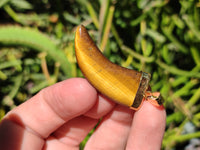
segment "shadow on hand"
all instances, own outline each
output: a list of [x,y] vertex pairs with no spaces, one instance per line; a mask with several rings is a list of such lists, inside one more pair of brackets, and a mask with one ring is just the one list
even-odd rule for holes
[[22,145],[22,141],[24,134],[24,126],[20,117],[14,114],[10,115],[8,115],[10,116],[4,119],[0,122],[0,149],[3,150],[21,150]]

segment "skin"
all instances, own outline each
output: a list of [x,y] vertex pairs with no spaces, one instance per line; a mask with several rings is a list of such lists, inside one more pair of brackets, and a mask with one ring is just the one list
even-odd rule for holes
[[0,147],[5,150],[9,150],[13,149],[18,150],[52,150],[56,149],[63,150],[78,150],[80,142],[84,139],[92,128],[98,123],[100,118],[102,119],[95,131],[90,138],[85,147],[86,150],[96,149],[95,150],[101,149],[118,150],[133,150],[160,150],[165,127],[165,123],[166,115],[164,107],[156,107],[146,101],[144,102],[140,110],[134,111],[124,106],[116,104],[98,93],[85,79],[79,78],[73,78],[61,82],[41,90],[38,94],[9,112],[3,119],[0,124]]

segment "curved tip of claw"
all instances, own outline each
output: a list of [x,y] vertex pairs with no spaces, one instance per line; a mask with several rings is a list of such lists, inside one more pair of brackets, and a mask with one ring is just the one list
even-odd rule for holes
[[83,25],[79,25],[77,28],[77,31],[81,32],[81,30],[85,27]]
[[75,45],[77,48],[83,50],[81,49],[89,48],[87,47],[91,46],[92,40],[89,35],[86,29],[83,25],[79,25],[76,30],[75,35]]
[[82,35],[81,34],[85,32],[86,32],[86,28],[82,25],[79,25],[76,30],[76,34]]

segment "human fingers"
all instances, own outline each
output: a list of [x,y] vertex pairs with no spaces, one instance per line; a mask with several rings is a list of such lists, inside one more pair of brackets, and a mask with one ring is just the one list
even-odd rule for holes
[[84,79],[78,78],[74,78],[56,84],[50,87],[44,89],[35,96],[10,112],[6,115],[0,125],[0,147],[6,149],[30,149],[31,146],[35,149],[41,149],[44,143],[44,139],[46,138],[53,132],[65,123],[73,118],[85,113],[96,103],[97,93],[95,89]]
[[120,150],[125,149],[127,140],[131,126],[134,111],[124,106],[120,105],[116,105],[114,109],[108,114],[103,118],[100,124],[90,138],[85,147],[86,150],[95,149],[103,149],[116,150]]
[[98,94],[98,96],[97,100],[95,104],[89,111],[82,115],[74,118],[67,122],[58,129],[52,134],[48,137],[45,147],[45,150],[54,149],[66,149],[66,144],[67,146],[67,148],[71,150],[75,149],[79,149],[79,146],[82,141],[87,135],[94,127],[99,121],[99,119],[112,110],[115,104],[115,103],[111,101],[107,98],[103,96],[100,94]]
[[98,122],[98,119],[96,119],[90,118],[82,115],[77,117],[76,117],[67,122],[58,129],[47,138],[46,141],[44,148],[45,150],[58,149],[60,150],[69,149],[71,150],[76,149],[78,150],[79,148],[80,143],[82,142],[89,132],[90,131],[91,131]]
[[164,107],[162,106],[158,108],[146,101],[144,101],[142,107],[136,112],[135,112],[132,125],[129,136],[126,149],[129,150],[133,150],[131,149],[138,150],[159,150],[161,149],[161,145],[165,129],[166,115],[166,113]]
[[91,118],[98,119],[102,117],[110,112],[116,104],[114,101],[112,101],[103,95],[99,94],[97,95],[99,95],[95,105],[87,112],[83,115],[90,117]]

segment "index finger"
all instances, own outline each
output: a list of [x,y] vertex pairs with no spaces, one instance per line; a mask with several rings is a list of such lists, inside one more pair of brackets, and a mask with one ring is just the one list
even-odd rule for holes
[[[10,112],[5,116],[4,120],[10,120],[16,124],[28,130],[38,136],[42,138],[46,138],[54,131],[61,126],[67,121],[88,111],[95,103],[97,99],[97,93],[95,89],[84,79],[78,78],[73,78],[75,79],[70,79],[56,84],[52,86],[46,88],[30,99]],[[0,128],[2,124],[1,122]],[[1,132],[0,135],[1,137]]]

